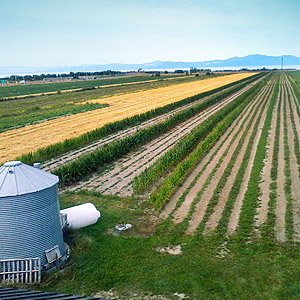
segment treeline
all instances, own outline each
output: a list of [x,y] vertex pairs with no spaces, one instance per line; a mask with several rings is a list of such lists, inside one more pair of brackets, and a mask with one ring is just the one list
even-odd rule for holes
[[30,75],[23,75],[25,76],[17,75],[12,75],[8,77],[0,78],[2,80],[6,80],[10,82],[26,80],[24,81],[41,81],[45,79],[46,78],[55,78],[59,79],[60,78],[64,79],[70,77],[75,79],[79,79],[80,76],[102,76],[106,75],[109,76],[113,76],[118,75],[122,73],[123,72],[119,71],[105,70],[107,71],[87,72],[73,72],[58,74],[54,73],[50,74],[44,74],[36,75],[38,74]]

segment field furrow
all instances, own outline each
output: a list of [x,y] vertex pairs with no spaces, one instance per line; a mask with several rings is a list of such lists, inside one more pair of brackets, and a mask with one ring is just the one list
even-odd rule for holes
[[300,241],[300,177],[298,164],[296,154],[298,150],[295,146],[295,140],[298,139],[299,141],[300,125],[299,118],[296,112],[296,101],[290,87],[287,83],[286,87],[288,95],[287,108],[287,116],[289,121],[287,123],[288,138],[289,156],[291,184],[291,190],[293,214],[294,235],[293,236],[294,240],[298,242]]
[[[211,150],[201,161],[194,169],[182,185],[178,189],[171,198],[163,209],[160,214],[160,218],[165,219],[169,216],[176,207],[180,198],[191,188],[197,184],[195,181],[199,178],[200,175],[204,173],[212,159],[216,157],[218,152],[223,145],[227,142],[231,135],[233,131],[236,131],[236,127],[240,122],[244,123],[247,117],[254,107],[254,103],[250,103],[250,104],[245,110],[245,115],[240,115],[230,127],[229,132],[221,137]],[[183,202],[181,207],[174,213],[174,221],[179,223],[183,220],[189,210],[191,203],[192,199],[187,200],[187,197],[185,197],[185,201]]]
[[[205,215],[208,206],[213,196],[217,189],[218,185],[236,150],[239,144],[241,139],[247,128],[247,124],[240,129],[236,139],[231,143],[230,143],[228,148],[223,150],[223,154],[216,156],[220,158],[210,179],[210,183],[205,188],[201,197],[196,205],[195,210],[189,222],[189,226],[187,232],[187,233],[191,234],[195,232],[202,221]],[[268,85],[263,91],[257,98],[257,101],[263,102],[270,88]],[[193,198],[197,198],[195,194]],[[247,120],[250,122],[250,119]]]
[[[258,126],[256,132],[255,136],[253,140],[253,144],[251,149],[249,158],[247,162],[247,165],[245,170],[240,188],[231,212],[228,224],[227,234],[230,236],[235,233],[239,223],[239,220],[245,194],[248,188],[248,184],[250,179],[251,174],[255,157],[258,144],[261,136],[262,130],[265,121],[267,110],[267,106],[263,113]],[[274,82],[270,86],[271,88],[267,91],[269,92],[265,95],[266,99],[271,97],[274,86]]]
[[279,145],[278,158],[277,175],[278,173],[277,182],[277,196],[276,211],[275,209],[276,215],[276,224],[275,231],[276,237],[278,241],[283,242],[286,240],[285,217],[286,211],[286,200],[284,188],[285,186],[285,171],[284,148],[284,142],[283,144],[284,136],[284,130],[283,126],[284,118],[283,112],[284,98],[284,94],[282,84],[280,86],[280,95],[279,93],[280,101],[279,108],[280,112],[279,127]]
[[272,182],[271,174],[273,158],[275,140],[276,132],[277,117],[277,113],[279,102],[277,101],[274,109],[272,118],[271,129],[269,133],[267,145],[267,154],[265,159],[265,163],[261,175],[261,184],[260,182],[261,195],[258,200],[259,204],[256,211],[256,216],[255,227],[259,227],[266,222],[268,213],[268,209],[270,194],[270,185]]
[[239,150],[238,155],[234,158],[234,162],[233,166],[230,170],[230,175],[227,177],[226,182],[219,194],[219,201],[215,207],[213,212],[206,223],[206,232],[208,232],[216,229],[222,216],[224,210],[231,190],[234,185],[235,180],[239,170],[242,164],[249,142],[254,130],[256,130],[256,125],[258,121],[257,121],[263,109],[263,106],[266,105],[267,98],[265,98],[264,101],[258,101],[261,109],[258,111],[253,110],[253,114],[255,114],[255,118],[251,118],[250,123],[250,128],[247,128],[244,133],[245,137],[240,139],[240,143],[243,143]]
[[[213,155],[209,153],[199,165],[197,166],[195,170],[199,170],[201,175],[196,174],[193,172],[187,180],[187,182],[192,182],[192,184],[190,185],[188,194],[184,198],[184,200],[180,207],[174,212],[174,222],[179,223],[183,221],[187,216],[190,210],[192,203],[199,192],[209,183],[208,180],[210,181],[212,176],[211,174],[215,175],[216,168],[219,168],[224,159],[224,156],[228,154],[229,149],[236,140],[242,135],[241,131],[247,119],[248,114],[250,113],[253,106],[251,105],[244,117],[230,130],[230,134],[225,135],[224,141]],[[191,176],[195,174],[198,178],[196,182],[195,178]],[[203,166],[202,162],[206,162],[209,161]]]

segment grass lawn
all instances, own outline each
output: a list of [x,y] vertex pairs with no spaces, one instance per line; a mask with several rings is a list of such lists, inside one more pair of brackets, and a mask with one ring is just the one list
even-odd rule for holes
[[[143,295],[162,295],[169,299],[180,299],[174,293],[183,293],[191,299],[300,299],[300,271],[299,267],[300,251],[299,245],[291,244],[278,244],[266,239],[249,242],[234,238],[228,240],[217,234],[206,237],[200,235],[192,236],[183,236],[178,234],[179,230],[166,221],[158,225],[155,214],[148,209],[147,203],[131,198],[121,199],[121,198],[81,192],[72,194],[64,194],[61,198],[61,204],[62,208],[86,202],[93,202],[100,210],[102,215],[97,224],[75,231],[70,237],[71,251],[71,258],[69,264],[64,270],[45,276],[41,285],[37,288],[46,290],[90,295],[102,291],[108,291],[112,289],[113,293],[123,299],[143,299],[135,298],[134,294]],[[160,253],[155,249],[159,246],[173,246],[182,245],[182,255],[174,255]],[[133,223],[133,228],[121,235],[112,235],[114,225],[124,222]]]

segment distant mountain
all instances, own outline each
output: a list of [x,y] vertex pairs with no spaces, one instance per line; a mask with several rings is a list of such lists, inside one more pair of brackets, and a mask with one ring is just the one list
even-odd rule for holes
[[144,70],[184,69],[187,69],[191,67],[202,68],[234,68],[238,69],[243,68],[260,67],[276,67],[280,68],[281,64],[281,59],[283,56],[283,63],[284,67],[291,67],[300,66],[300,58],[292,55],[276,56],[269,56],[256,54],[243,57],[237,57],[221,60],[215,60],[199,62],[183,62],[161,61],[156,61],[148,63],[134,64],[128,64],[116,63],[100,65],[60,66],[38,67],[16,66],[8,66],[0,67],[0,74],[23,74],[46,73],[60,73],[74,71],[74,72],[81,71],[119,70],[121,71],[128,70],[137,70],[140,68]]

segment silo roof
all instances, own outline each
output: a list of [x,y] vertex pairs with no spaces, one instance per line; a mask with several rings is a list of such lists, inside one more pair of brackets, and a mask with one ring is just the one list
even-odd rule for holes
[[44,171],[39,168],[30,166],[19,161],[12,161],[6,163],[0,167],[0,197],[14,196],[26,194],[36,192],[50,187],[59,182],[59,177]]

